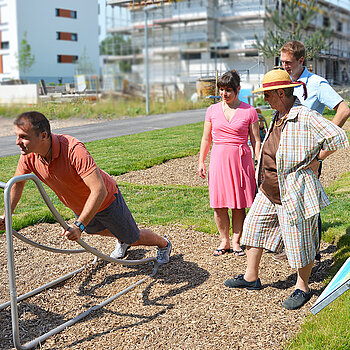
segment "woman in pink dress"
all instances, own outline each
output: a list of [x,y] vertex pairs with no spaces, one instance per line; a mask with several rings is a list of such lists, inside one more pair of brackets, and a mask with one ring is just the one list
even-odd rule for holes
[[[205,160],[213,140],[210,160],[208,181],[209,185],[210,206],[214,209],[214,217],[220,235],[221,243],[215,251],[213,256],[219,256],[232,251],[238,256],[245,255],[240,246],[240,240],[247,207],[251,207],[256,193],[255,172],[252,156],[248,143],[248,134],[256,157],[259,155],[261,145],[257,112],[253,107],[239,100],[238,96],[240,88],[240,78],[237,72],[233,70],[225,73],[216,83],[223,101],[212,105],[207,110],[205,118],[203,135],[201,143],[198,170],[199,176],[206,178]],[[230,246],[230,221],[228,209],[232,209],[232,250]]]

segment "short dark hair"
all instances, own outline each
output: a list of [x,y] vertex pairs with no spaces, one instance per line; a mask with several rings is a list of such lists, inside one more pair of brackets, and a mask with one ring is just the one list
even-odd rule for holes
[[294,57],[298,60],[302,57],[304,57],[305,60],[305,48],[304,44],[301,41],[293,40],[284,44],[280,50],[280,52],[287,52],[292,53]]
[[41,132],[46,132],[50,137],[51,135],[51,131],[50,124],[48,120],[42,113],[35,111],[31,111],[29,112],[25,112],[17,116],[17,117],[14,121],[14,125],[18,126],[22,126],[24,125],[26,121],[31,123],[32,127],[38,137]]
[[231,88],[237,93],[237,90],[240,85],[240,77],[237,71],[236,70],[232,70],[223,74],[218,80],[217,85],[218,89],[230,87]]

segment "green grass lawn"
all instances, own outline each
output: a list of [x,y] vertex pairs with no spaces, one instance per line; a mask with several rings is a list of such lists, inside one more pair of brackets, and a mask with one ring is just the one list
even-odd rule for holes
[[[201,139],[203,123],[188,125],[88,143],[87,147],[100,167],[111,174],[120,174],[133,170],[140,170],[163,162],[169,159],[182,157],[198,153]],[[194,227],[201,231],[211,233],[217,233],[212,211],[209,206],[208,189],[183,186],[150,186],[119,183],[121,190],[138,223],[167,225],[173,223]],[[301,332],[284,347],[287,349],[350,349],[349,326],[350,322],[350,293],[345,293],[342,297],[315,316],[310,315],[303,326]],[[334,257],[335,263],[327,283],[350,254],[350,174],[347,173],[326,190],[333,204],[322,211],[323,227],[323,239],[330,243],[336,244],[338,249]],[[54,222],[53,217],[43,202],[33,183],[28,183],[25,187],[24,194],[13,216],[14,228],[19,229],[37,222]],[[0,181],[6,182],[12,177],[18,160],[18,156],[0,158]],[[73,218],[73,213],[59,202],[53,192],[45,187],[50,197],[61,215],[66,219]],[[264,114],[269,122],[272,113],[264,110]],[[0,210],[3,210],[3,196],[0,195]],[[326,117],[333,118],[333,112],[329,112]]]

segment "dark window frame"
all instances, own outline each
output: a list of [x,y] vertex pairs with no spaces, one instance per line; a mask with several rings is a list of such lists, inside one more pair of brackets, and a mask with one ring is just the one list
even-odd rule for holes
[[[78,40],[78,33],[62,32],[57,31],[56,34],[56,40],[70,41],[74,41],[77,42]],[[60,35],[64,33],[65,34],[70,34],[70,39],[62,39],[62,35]]]
[[[68,64],[74,64],[78,61],[79,57],[76,55],[57,55],[57,63]],[[69,57],[73,58],[72,59],[72,62],[62,62],[62,56]]]
[[[76,10],[72,10],[59,8],[55,8],[55,16],[57,17],[68,18],[77,19],[77,12]],[[65,11],[70,13],[70,15],[61,15],[63,14],[59,11]]]

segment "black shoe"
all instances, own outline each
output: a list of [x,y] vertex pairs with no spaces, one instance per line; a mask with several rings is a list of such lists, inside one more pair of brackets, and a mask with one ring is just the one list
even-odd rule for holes
[[299,289],[296,289],[291,295],[291,296],[286,299],[282,304],[282,306],[289,310],[294,310],[299,308],[303,306],[306,302],[310,300],[311,296],[311,290],[307,293]]
[[259,278],[255,281],[249,282],[244,279],[244,275],[243,274],[239,274],[241,275],[236,276],[232,279],[229,279],[224,282],[225,286],[232,288],[245,288],[249,290],[258,290],[262,289],[260,278]]

